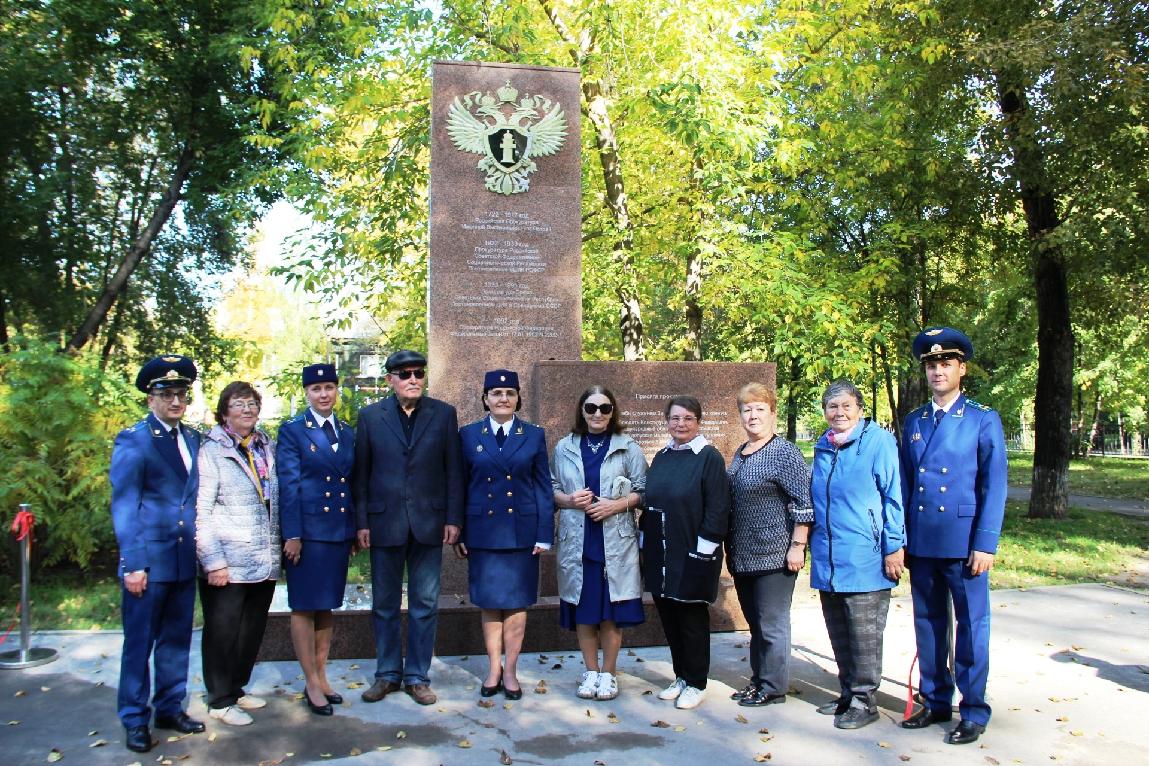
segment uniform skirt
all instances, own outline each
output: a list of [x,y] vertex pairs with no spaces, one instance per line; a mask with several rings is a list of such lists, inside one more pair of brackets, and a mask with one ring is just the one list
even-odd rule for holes
[[620,628],[631,627],[644,623],[645,615],[641,598],[637,598],[618,602],[611,601],[604,563],[583,558],[583,583],[579,603],[575,605],[564,601],[560,602],[560,625],[567,630],[576,630],[577,624],[596,625],[605,621],[612,621]]
[[285,560],[285,569],[287,577],[289,607],[295,611],[333,610],[341,607],[344,602],[351,543],[304,540],[298,565]]
[[539,556],[532,554],[532,548],[520,549],[483,549],[469,548],[468,556],[470,601],[481,608],[504,610],[526,608],[537,601],[539,575]]

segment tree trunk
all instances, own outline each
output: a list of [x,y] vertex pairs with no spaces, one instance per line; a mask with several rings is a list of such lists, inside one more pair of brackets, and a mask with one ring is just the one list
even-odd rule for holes
[[1028,123],[1028,101],[1024,88],[1014,79],[997,73],[999,106],[1005,121],[1006,134],[1012,146],[1014,165],[1031,246],[1037,317],[1038,366],[1035,401],[1035,443],[1032,487],[1028,516],[1032,518],[1066,518],[1068,510],[1068,469],[1072,448],[1072,414],[1074,347],[1067,283],[1067,270],[1059,245],[1049,236],[1060,224],[1056,198],[1047,186],[1044,157],[1037,139]]
[[[619,328],[624,361],[645,359],[644,333],[638,289],[638,280],[633,259],[633,230],[621,167],[617,138],[607,106],[606,85],[601,79],[588,78],[582,81],[584,112],[594,131],[597,150],[604,179],[605,199],[614,221],[617,234],[612,250],[614,260],[621,274],[616,290],[620,306]],[[587,58],[595,46],[593,28],[588,28],[577,38],[556,7],[550,0],[540,0],[540,4],[560,39],[566,44],[575,66],[585,70]]]
[[685,360],[690,361],[702,361],[702,311],[700,299],[702,277],[701,252],[699,248],[692,248],[688,257],[685,290],[686,341]]
[[796,441],[797,435],[796,431],[797,419],[797,380],[801,372],[798,357],[791,357],[790,378],[787,397],[787,420],[786,439],[792,442]]
[[880,356],[886,396],[891,415],[894,435],[899,448],[901,446],[903,414],[899,410],[899,403],[895,397],[895,393],[892,372],[889,362],[887,349],[884,344],[879,344],[878,349]]
[[1089,442],[1086,454],[1087,457],[1092,454],[1094,450],[1099,449],[1103,455],[1105,454],[1104,443],[1104,436],[1102,428],[1101,415],[1101,394],[1097,393],[1094,400],[1093,415],[1090,429]]
[[617,233],[613,248],[613,257],[620,270],[621,278],[616,290],[620,303],[619,327],[624,361],[645,359],[644,330],[638,295],[638,285],[633,254],[633,229],[618,150],[617,138],[607,109],[604,84],[600,81],[587,79],[582,85],[588,120],[594,129],[597,150],[604,181],[606,204],[613,217]]
[[115,273],[106,285],[101,295],[65,348],[67,353],[75,353],[84,347],[92,338],[112,307],[117,297],[123,290],[132,274],[149,250],[156,237],[170,217],[181,197],[182,190],[194,164],[194,152],[186,146],[178,161],[172,177],[147,225],[131,245]]

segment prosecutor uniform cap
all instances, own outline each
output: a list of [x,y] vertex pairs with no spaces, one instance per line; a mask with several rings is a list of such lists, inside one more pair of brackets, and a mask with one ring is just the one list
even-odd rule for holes
[[325,363],[320,363],[304,367],[302,371],[302,386],[306,388],[312,384],[329,382],[338,384],[338,376],[334,365]]
[[177,387],[187,387],[197,379],[197,369],[192,359],[182,355],[169,354],[155,357],[142,366],[136,378],[135,385],[141,392],[148,393],[153,389],[159,389]]
[[514,371],[503,369],[496,369],[485,373],[483,391],[484,395],[493,388],[512,388],[519,390],[520,388],[518,376]]
[[388,357],[385,363],[385,368],[388,373],[394,372],[406,367],[421,366],[425,367],[427,363],[426,357],[422,354],[416,351],[410,350],[401,350],[395,352]]
[[953,328],[945,327],[933,327],[925,329],[916,336],[913,342],[913,354],[919,361],[955,359],[963,361],[970,361],[973,357],[973,345],[969,338],[962,332]]

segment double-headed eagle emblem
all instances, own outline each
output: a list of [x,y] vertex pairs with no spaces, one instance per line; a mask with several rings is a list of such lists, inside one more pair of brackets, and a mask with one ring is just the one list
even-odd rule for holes
[[529,191],[529,175],[538,169],[533,158],[553,155],[561,149],[567,132],[566,118],[561,105],[543,96],[525,94],[521,97],[509,81],[494,94],[475,92],[454,99],[450,107],[447,122],[447,132],[458,150],[483,155],[476,167],[486,174],[485,187],[492,192],[507,195]]

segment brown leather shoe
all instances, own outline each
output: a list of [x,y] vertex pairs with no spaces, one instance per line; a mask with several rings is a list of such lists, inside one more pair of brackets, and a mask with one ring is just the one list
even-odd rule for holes
[[371,687],[361,695],[361,699],[365,702],[372,703],[380,701],[389,694],[400,689],[400,684],[396,682],[383,679],[376,679]]
[[433,692],[428,684],[417,684],[413,685],[406,685],[403,690],[416,701],[419,705],[430,705],[437,702],[437,695]]

